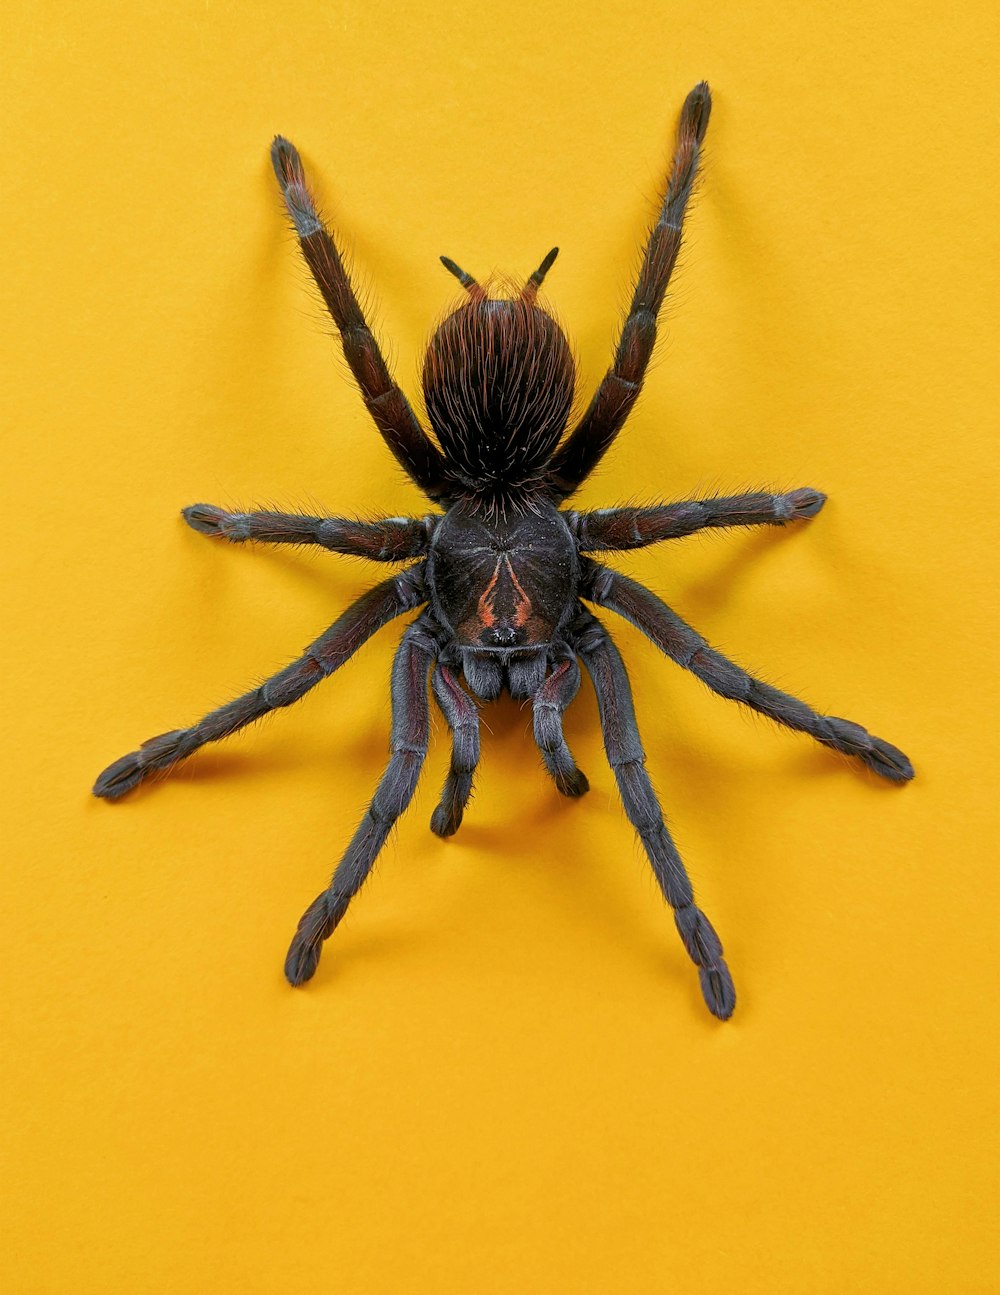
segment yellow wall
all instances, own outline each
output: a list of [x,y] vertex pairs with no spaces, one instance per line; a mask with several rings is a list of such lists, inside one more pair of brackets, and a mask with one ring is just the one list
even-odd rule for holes
[[[989,5],[750,3],[490,6],[359,3],[64,5],[8,4],[3,41],[3,368],[5,613],[6,855],[2,1186],[8,1225],[0,1281],[6,1292],[740,1292],[978,1292],[998,1289],[993,1220],[996,900],[993,851],[996,491],[985,484],[996,438],[993,324],[995,107]],[[741,1002],[729,1026],[712,1020],[612,788],[588,688],[567,727],[594,791],[582,804],[561,803],[538,767],[524,711],[508,703],[490,711],[479,795],[458,838],[443,845],[426,828],[447,760],[441,722],[417,801],[306,992],[286,988],[280,962],[297,917],[326,879],[383,765],[393,628],[301,705],[115,808],[88,799],[94,774],[144,737],[187,722],[283,664],[376,577],[362,563],[321,554],[221,548],[183,528],[177,509],[193,500],[394,514],[422,507],[368,423],[297,260],[266,158],[275,130],[298,142],[412,390],[427,330],[456,295],[436,256],[524,275],[558,241],[548,294],[575,340],[586,389],[602,373],[685,91],[706,76],[717,94],[708,162],[660,358],[627,434],[580,498],[589,505],[763,485],[823,487],[832,501],[812,526],[665,545],[623,562],[740,661],[827,710],[862,721],[912,754],[919,780],[901,792],[715,698],[622,626],[652,770],[705,906],[724,936]]]

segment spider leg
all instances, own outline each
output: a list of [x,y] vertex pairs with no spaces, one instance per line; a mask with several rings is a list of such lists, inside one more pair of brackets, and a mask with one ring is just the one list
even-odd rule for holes
[[562,716],[577,694],[580,684],[580,670],[575,653],[558,662],[532,699],[534,737],[546,767],[560,792],[567,797],[580,797],[589,790],[588,779],[577,766],[565,740],[562,723]]
[[349,904],[366,879],[390,831],[411,800],[426,756],[429,733],[428,672],[437,654],[437,645],[418,620],[404,635],[394,660],[391,683],[392,709],[391,757],[367,810],[332,877],[329,887],[310,905],[299,922],[285,961],[285,976],[294,987],[312,978],[319,961],[323,944],[340,922]]
[[656,338],[657,318],[681,245],[683,216],[693,188],[711,108],[711,98],[707,84],[702,82],[688,94],[680,114],[671,171],[660,214],[647,242],[638,279],[613,362],[577,426],[551,460],[548,477],[552,490],[564,497],[574,492],[597,464],[616,437],[637,399]]
[[781,526],[789,522],[815,516],[824,505],[827,496],[810,488],[801,488],[785,494],[754,493],[730,497],[717,497],[649,507],[625,507],[564,514],[582,552],[617,551],[642,548],[663,540],[683,537],[704,529],[762,525]]
[[438,518],[430,515],[423,518],[389,518],[368,522],[339,518],[325,518],[271,511],[230,512],[209,504],[199,503],[184,508],[181,513],[187,524],[200,533],[234,543],[249,542],[319,546],[335,552],[386,562],[404,561],[424,556],[428,549],[430,536]]
[[301,158],[290,142],[278,135],[272,144],[271,161],[304,257],[340,333],[344,354],[360,389],[365,404],[384,440],[408,475],[433,500],[445,494],[443,457],[422,429],[404,393],[392,378],[387,365],[362,311],[332,235],[323,224],[307,186]]
[[664,898],[673,910],[675,922],[688,955],[698,967],[702,992],[709,1010],[720,1019],[729,1019],[735,1007],[735,991],[718,935],[703,912],[695,905],[691,882],[676,847],[664,823],[661,808],[645,768],[645,758],[637,724],[630,685],[622,658],[603,625],[585,610],[575,625],[574,643],[592,679],[597,698],[607,756],[618,785],[625,812],[641,840]]
[[474,775],[480,759],[480,728],[478,707],[448,667],[438,663],[433,673],[431,683],[435,697],[452,733],[452,747],[451,762],[439,803],[431,818],[431,830],[441,838],[453,835],[461,824],[464,812],[472,793]]
[[790,728],[807,733],[818,742],[862,761],[875,773],[892,782],[906,782],[914,776],[913,766],[903,752],[849,720],[820,714],[800,700],[752,676],[709,645],[706,640],[655,595],[640,584],[584,557],[582,561],[582,596],[621,615],[635,625],[669,657],[692,672],[712,690],[725,698],[736,700]]
[[377,630],[407,611],[415,609],[426,600],[422,563],[374,587],[351,605],[325,633],[308,646],[301,657],[251,691],[209,713],[190,728],[176,730],[154,737],[104,770],[93,787],[93,795],[108,800],[118,800],[156,770],[169,768],[207,743],[224,738],[278,708],[290,705],[347,661]]

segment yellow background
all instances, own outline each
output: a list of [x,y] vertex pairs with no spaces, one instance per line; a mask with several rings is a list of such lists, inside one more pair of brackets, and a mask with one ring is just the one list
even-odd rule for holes
[[[996,262],[994,39],[986,4],[514,4],[483,14],[453,3],[7,5],[3,41],[3,416],[5,820],[2,1290],[13,1292],[994,1292],[996,945],[992,780],[995,775],[995,356],[990,286]],[[526,711],[508,703],[489,711],[479,792],[460,835],[444,845],[426,830],[448,757],[440,720],[419,796],[305,992],[291,993],[280,974],[289,934],[335,862],[384,763],[393,627],[306,701],[115,808],[87,798],[95,773],[144,738],[192,719],[283,664],[381,573],[345,557],[214,545],[183,527],[177,509],[193,500],[392,514],[422,509],[366,419],[298,262],[266,158],[275,130],[298,143],[412,392],[427,331],[456,295],[436,256],[523,275],[558,241],[548,294],[576,342],[585,389],[603,372],[685,92],[703,76],[716,91],[708,165],[668,314],[669,336],[629,429],[580,499],[586,506],[766,485],[823,487],[831,503],[811,526],[690,539],[624,561],[727,652],[824,709],[865,723],[912,754],[919,780],[900,791],[714,697],[620,624],[653,773],[704,904],[723,935],[741,1000],[730,1025],[713,1021],[612,788],[588,686],[568,719],[568,738],[594,788],[581,804],[562,802],[540,769]]]

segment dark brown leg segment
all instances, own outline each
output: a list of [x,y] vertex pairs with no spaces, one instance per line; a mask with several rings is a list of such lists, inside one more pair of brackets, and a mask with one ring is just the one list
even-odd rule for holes
[[557,663],[533,698],[533,733],[545,765],[561,794],[570,797],[580,797],[589,790],[588,779],[577,766],[565,740],[562,722],[562,716],[576,696],[580,685],[580,671],[575,654]]
[[405,471],[431,499],[440,499],[445,491],[443,458],[422,429],[404,393],[394,381],[379,347],[366,321],[333,238],[322,222],[308,188],[300,156],[290,142],[278,135],[271,146],[272,163],[305,259],[341,335],[344,355],[359,386],[365,404],[383,438]]
[[576,490],[607,451],[637,400],[656,338],[658,316],[681,245],[683,217],[693,188],[711,108],[711,98],[707,84],[702,82],[689,93],[681,110],[671,171],[658,221],[650,233],[638,279],[613,362],[577,427],[550,463],[549,478],[554,492],[564,498]]

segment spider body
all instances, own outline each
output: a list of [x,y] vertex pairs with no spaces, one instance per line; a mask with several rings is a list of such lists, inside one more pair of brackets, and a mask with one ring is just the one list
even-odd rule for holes
[[472,300],[451,313],[438,328],[429,346],[423,372],[424,397],[430,424],[444,453],[450,489],[468,496],[492,512],[544,492],[544,469],[565,428],[573,399],[575,374],[570,346],[556,320],[535,304],[531,292],[512,300],[489,298],[474,284]]
[[611,366],[588,405],[567,435],[576,379],[571,349],[559,325],[537,302],[537,292],[557,253],[554,248],[514,298],[492,295],[452,261],[441,259],[466,289],[467,300],[445,318],[432,337],[423,366],[423,387],[431,439],[392,377],[361,309],[333,239],[314,207],[297,151],[279,136],[271,159],[304,256],[340,333],[344,353],[375,425],[404,470],[440,510],[422,517],[361,521],[260,511],[235,514],[203,503],[182,510],[196,531],[232,542],[307,544],[404,566],[358,599],[288,667],[188,728],[166,732],[108,766],[95,783],[94,794],[115,801],[151,775],[299,698],[345,663],[377,630],[402,615],[418,613],[405,631],[393,663],[391,756],[383,777],[330,882],[299,921],[284,967],[293,986],[312,978],[323,947],[370,871],[383,844],[414,793],[428,745],[431,694],[452,730],[452,762],[430,826],[441,837],[457,831],[469,800],[480,752],[478,703],[508,693],[531,702],[534,739],[559,792],[579,797],[589,788],[565,741],[561,718],[579,690],[582,664],[595,688],[606,752],[628,817],[641,841],[712,1013],[726,1020],[735,1007],[735,993],[718,935],[699,906],[649,779],[625,666],[608,632],[589,607],[607,608],[635,624],[657,647],[708,687],[859,761],[890,782],[906,782],[914,773],[904,753],[851,721],[823,714],[749,674],[722,655],[653,593],[591,556],[677,539],[708,527],[780,525],[816,515],[826,497],[811,488],[579,512],[563,507],[613,443],[639,394],[656,337],[657,317],[673,269],[710,111],[709,88],[703,83],[690,92],[682,108],[666,194],[649,239]]
[[579,575],[578,553],[566,519],[548,502],[533,512],[506,511],[502,517],[483,519],[463,503],[452,507],[436,528],[430,544],[426,578],[431,609],[462,650],[495,655],[503,663],[512,655],[545,652],[574,609]]

